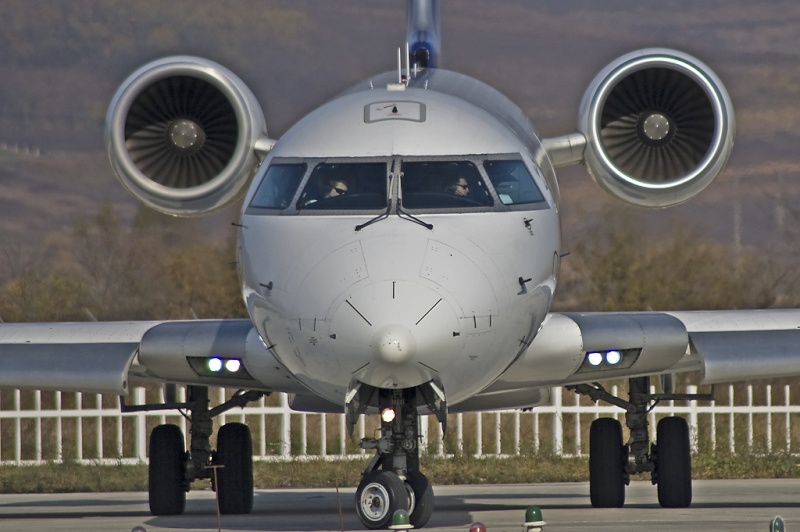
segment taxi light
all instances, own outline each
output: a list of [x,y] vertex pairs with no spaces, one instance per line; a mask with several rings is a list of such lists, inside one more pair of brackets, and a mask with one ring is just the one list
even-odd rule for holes
[[381,413],[381,417],[382,421],[388,423],[392,422],[395,418],[395,412],[393,408],[385,408]]
[[589,352],[586,357],[589,363],[593,366],[597,366],[601,364],[603,360],[603,355],[599,352]]
[[612,365],[617,365],[621,361],[622,357],[620,351],[616,350],[612,350],[607,352],[605,358],[606,362]]
[[225,362],[225,369],[230,372],[234,373],[238,372],[241,367],[241,362],[237,359],[230,359]]
[[215,357],[208,360],[208,368],[211,372],[216,373],[220,371],[223,367],[223,363],[221,359]]

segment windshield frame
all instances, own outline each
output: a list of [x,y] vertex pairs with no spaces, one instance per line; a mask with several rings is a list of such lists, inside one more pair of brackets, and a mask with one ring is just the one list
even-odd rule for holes
[[[292,200],[286,208],[281,209],[256,207],[252,205],[252,200],[245,210],[245,214],[271,215],[307,215],[311,216],[338,215],[374,215],[386,211],[394,195],[390,188],[393,157],[334,158],[330,157],[286,158],[272,158],[268,166],[279,164],[289,164],[302,162],[307,165],[306,171],[293,195]],[[385,201],[382,206],[373,208],[363,208],[319,209],[298,207],[298,203],[309,185],[315,170],[322,164],[377,164],[385,164],[385,188],[386,192]],[[265,179],[269,169],[257,174],[261,180]]]
[[[503,153],[442,156],[407,156],[342,158],[326,157],[278,157],[271,159],[266,167],[257,171],[255,180],[260,188],[271,165],[305,163],[307,167],[288,207],[282,209],[253,206],[255,192],[245,210],[245,214],[262,215],[349,216],[357,215],[372,216],[384,213],[395,214],[406,212],[413,215],[428,214],[452,214],[544,210],[552,208],[554,200],[543,169],[539,169],[519,153]],[[323,209],[297,208],[298,201],[308,185],[314,171],[319,164],[345,164],[348,163],[381,163],[386,165],[386,203],[381,208],[359,209]],[[403,165],[409,162],[437,162],[448,163],[469,162],[476,170],[493,205],[411,208],[407,207],[402,203]],[[487,173],[484,165],[485,161],[520,161],[527,171],[543,199],[538,202],[505,204],[499,196],[493,181]]]
[[[536,179],[536,172],[531,172],[531,167],[520,153],[505,153],[503,154],[481,154],[450,156],[398,156],[399,166],[398,207],[404,211],[415,215],[422,214],[437,214],[498,212],[543,210],[551,208],[549,197],[549,188],[543,188],[545,180],[540,171],[539,175],[541,180]],[[429,162],[470,162],[476,168],[485,187],[493,202],[493,205],[484,205],[444,207],[408,208],[402,202],[404,170],[404,162]],[[483,164],[486,161],[520,161],[526,169],[543,199],[539,202],[508,204],[504,204],[500,198],[491,179],[488,175]]]

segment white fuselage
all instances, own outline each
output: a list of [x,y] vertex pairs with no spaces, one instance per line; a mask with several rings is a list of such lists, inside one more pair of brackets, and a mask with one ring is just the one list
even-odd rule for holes
[[[403,389],[433,381],[443,390],[450,405],[468,398],[494,381],[532,341],[550,307],[557,277],[560,240],[556,190],[551,168],[522,112],[502,96],[475,80],[441,70],[400,90],[388,90],[385,83],[352,90],[308,115],[281,138],[262,165],[246,198],[239,237],[239,258],[245,301],[255,327],[274,356],[314,393],[341,405],[348,390],[359,382],[380,388]],[[316,163],[385,163],[387,206],[362,212],[356,209],[314,210],[319,204],[301,208]],[[485,188],[485,204],[413,205],[409,163],[454,164],[466,160],[480,172],[471,183]],[[287,163],[306,169],[290,204],[255,209],[259,187],[270,166]],[[488,175],[491,161],[513,159],[526,168],[541,193],[541,201],[513,203],[496,175]],[[435,202],[440,194],[426,194]]]

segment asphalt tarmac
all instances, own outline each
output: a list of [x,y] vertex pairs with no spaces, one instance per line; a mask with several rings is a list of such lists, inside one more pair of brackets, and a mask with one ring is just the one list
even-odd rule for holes
[[[648,531],[767,531],[771,520],[779,514],[785,519],[787,531],[800,530],[800,479],[771,480],[717,480],[695,481],[693,505],[686,509],[661,509],[657,502],[656,488],[648,482],[635,482],[628,488],[625,508],[596,510],[588,502],[589,483],[569,483],[518,485],[434,486],[436,511],[424,531],[468,531],[472,522],[481,521],[489,532],[520,531],[526,508],[533,504],[541,507],[546,524],[544,531]],[[353,509],[354,488],[338,489],[256,490],[254,511],[248,515],[222,515],[218,522],[213,491],[194,491],[188,494],[186,512],[183,516],[155,517],[149,513],[146,493],[42,494],[0,495],[0,530],[49,531],[132,531],[136,526],[148,531],[314,531],[363,530]]]

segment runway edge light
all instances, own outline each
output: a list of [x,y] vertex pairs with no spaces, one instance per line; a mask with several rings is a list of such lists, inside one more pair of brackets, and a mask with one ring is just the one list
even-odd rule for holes
[[410,517],[408,511],[402,509],[398,509],[393,513],[392,518],[392,523],[389,527],[390,530],[408,530],[415,528],[410,523]]
[[523,525],[523,530],[526,532],[538,532],[542,531],[544,526],[546,523],[543,518],[541,509],[535,505],[531,505],[526,509],[525,516],[525,521]]
[[769,527],[770,532],[785,532],[785,526],[784,521],[781,516],[775,516],[770,523],[770,529]]

